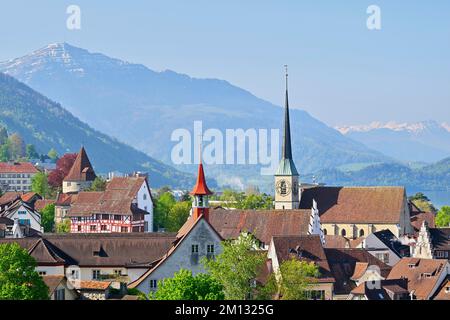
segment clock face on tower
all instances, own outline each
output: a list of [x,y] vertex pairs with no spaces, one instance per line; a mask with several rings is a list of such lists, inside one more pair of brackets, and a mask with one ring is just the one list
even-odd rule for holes
[[290,194],[291,190],[291,186],[289,182],[286,180],[282,179],[278,181],[276,185],[276,192],[281,196],[286,196]]

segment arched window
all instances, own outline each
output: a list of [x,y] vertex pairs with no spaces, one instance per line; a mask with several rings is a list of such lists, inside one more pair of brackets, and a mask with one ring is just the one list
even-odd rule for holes
[[362,228],[359,232],[359,237],[360,237],[364,236],[364,231]]
[[344,229],[341,230],[341,235],[345,237],[346,235],[346,230]]
[[327,230],[325,227],[323,230],[323,234],[326,235],[327,235]]

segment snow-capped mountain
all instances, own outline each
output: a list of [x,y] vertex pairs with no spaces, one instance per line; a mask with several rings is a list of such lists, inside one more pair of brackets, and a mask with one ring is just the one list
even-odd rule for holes
[[369,147],[400,160],[407,161],[434,162],[450,156],[450,126],[446,123],[439,123],[433,120],[409,123],[405,122],[400,123],[393,121],[384,123],[380,122],[375,122],[365,125],[353,125],[336,127],[336,129],[346,136],[363,143]]
[[92,67],[109,68],[122,67],[130,64],[124,61],[110,58],[102,54],[96,53],[91,53],[86,50],[72,46],[66,43],[53,43],[30,54],[25,56],[0,63],[0,69],[3,72],[12,76],[19,76],[25,82],[32,81],[32,79],[40,74],[45,73],[48,75],[56,75],[62,71],[66,72],[78,77],[84,77],[86,70]]
[[354,132],[366,132],[378,129],[387,129],[395,131],[406,131],[418,134],[427,130],[440,130],[441,127],[450,132],[450,125],[446,123],[438,124],[436,121],[430,120],[429,121],[413,122],[401,122],[403,123],[393,121],[387,122],[378,122],[374,121],[369,124],[358,125],[338,126],[334,127],[343,134],[346,134]]

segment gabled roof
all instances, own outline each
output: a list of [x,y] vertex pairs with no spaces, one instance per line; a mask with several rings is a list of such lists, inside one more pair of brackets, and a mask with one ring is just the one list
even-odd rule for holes
[[63,275],[44,275],[42,277],[45,283],[49,289],[49,294],[52,295],[56,289],[63,280],[65,280],[65,276]]
[[363,282],[359,284],[356,288],[351,291],[352,294],[357,295],[363,295],[369,300],[393,300],[394,295],[408,295],[407,282],[403,279],[392,279],[390,280],[381,280],[376,283],[370,282]]
[[3,194],[0,198],[0,206],[6,205],[11,203],[19,199],[22,199],[23,201],[31,204],[34,200],[42,199],[42,197],[38,194],[34,192],[28,192],[26,193],[14,191],[8,191]]
[[106,190],[98,192],[80,192],[72,202],[70,209],[68,211],[68,216],[70,217],[104,213],[106,214],[129,215],[139,213],[146,214],[147,212],[138,208],[135,204],[135,200],[142,185],[146,183],[146,179],[142,177],[116,177],[107,183]]
[[174,233],[126,233],[122,234],[43,234],[42,238],[4,239],[0,239],[0,243],[7,243],[16,242],[22,247],[28,250],[33,257],[37,260],[38,264],[57,264],[87,266],[110,267],[116,267],[125,266],[129,268],[136,267],[144,268],[150,266],[156,261],[160,259],[171,247],[173,242],[176,238]]
[[35,243],[28,251],[29,255],[36,259],[39,264],[50,265],[64,265],[67,261],[59,255],[55,249],[54,246],[44,239],[38,239]]
[[39,212],[41,212],[47,205],[54,204],[55,202],[55,200],[51,200],[47,199],[45,200],[37,200],[34,205],[34,209]]
[[395,224],[399,223],[402,213],[404,209],[406,196],[404,187],[337,187],[320,186],[309,188],[302,191],[300,203],[300,209],[310,209],[313,205],[313,199],[317,202],[320,218],[322,223],[355,223],[363,221],[366,223],[384,223]]
[[188,218],[185,224],[180,230],[177,235],[176,239],[172,243],[172,245],[165,255],[153,266],[146,272],[133,282],[128,285],[129,288],[135,288],[141,284],[149,276],[156,270],[166,261],[170,258],[173,253],[174,253],[184,240],[201,221],[205,222],[217,236],[218,238],[222,240],[222,238],[219,233],[215,230],[213,226],[212,227],[202,214],[196,220],[192,216]]
[[228,210],[220,208],[216,209],[210,209],[209,221],[214,228],[225,239],[237,239],[241,232],[251,232],[257,239],[266,244],[270,243],[272,236],[280,235],[287,236],[307,235],[309,230],[311,210]]
[[0,212],[0,216],[11,218],[17,210],[18,210],[23,206],[37,222],[38,221],[40,220],[40,215],[29,203],[25,202],[20,198],[11,203],[10,203],[8,207],[3,208]]
[[408,278],[408,291],[413,292],[418,300],[429,299],[432,294],[434,289],[441,284],[438,281],[443,271],[446,272],[446,266],[449,262],[445,259],[429,259],[407,258],[403,258],[394,266],[389,274],[387,279],[395,279]]
[[351,290],[355,288],[356,286],[352,278],[356,276],[355,269],[357,274],[360,270],[356,270],[358,263],[358,268],[362,268],[363,264],[360,263],[366,263],[370,266],[377,266],[379,269],[382,277],[387,277],[391,269],[390,266],[382,262],[363,249],[356,249],[354,248],[350,249],[326,248],[324,250],[333,275],[336,281],[334,287],[334,292],[337,294],[349,294]]
[[64,181],[91,181],[95,180],[96,176],[92,166],[83,146],[77,155],[72,167],[67,175],[64,179]]
[[447,275],[447,277],[443,282],[439,288],[436,292],[433,298],[433,300],[450,300],[450,275]]
[[39,172],[34,166],[34,165],[28,162],[0,162],[0,173],[28,173],[33,174]]
[[420,231],[421,225],[425,220],[430,228],[434,228],[435,226],[435,214],[431,212],[423,212],[417,214],[412,217],[411,218],[411,224],[413,227],[415,232],[417,233]]
[[73,202],[77,199],[78,195],[76,192],[76,194],[62,193],[58,193],[55,203],[56,206],[70,206],[72,202]]
[[314,262],[319,268],[319,281],[335,282],[334,281],[322,244],[321,239],[319,235],[302,235],[298,236],[275,236],[271,239],[274,247],[278,262],[280,264],[284,261],[293,258],[308,262]]

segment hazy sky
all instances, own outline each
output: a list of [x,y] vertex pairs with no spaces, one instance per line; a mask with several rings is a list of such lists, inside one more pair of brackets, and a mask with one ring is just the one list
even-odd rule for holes
[[[65,0],[42,0],[38,1],[2,0],[0,6],[0,61],[21,56],[50,43],[66,41],[71,44],[132,62],[141,63],[155,70],[169,69],[196,77],[219,78],[224,79],[276,104],[283,104],[283,64],[289,64],[291,101],[292,105],[306,110],[329,125],[366,123],[372,121],[402,121],[433,120],[450,122],[450,0],[370,0],[333,0],[287,1],[239,0],[119,1]],[[81,30],[70,31],[66,27],[66,9],[71,3],[81,7]],[[371,31],[366,27],[367,7],[374,4],[381,8],[381,31]]]

